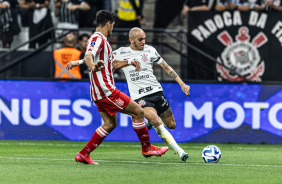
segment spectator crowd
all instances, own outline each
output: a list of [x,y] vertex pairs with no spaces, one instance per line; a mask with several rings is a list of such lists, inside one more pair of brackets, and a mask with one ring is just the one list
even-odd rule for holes
[[[15,35],[19,34],[23,28],[27,28],[28,32],[28,40],[33,40],[29,42],[29,49],[35,49],[45,44],[51,37],[52,32],[38,36],[35,40],[31,38],[45,31],[54,27],[58,28],[55,34],[57,38],[61,36],[62,43],[59,51],[54,51],[54,58],[57,69],[55,77],[64,76],[79,78],[84,78],[88,77],[88,70],[82,66],[74,75],[62,70],[62,67],[70,58],[69,52],[75,50],[75,59],[82,59],[86,48],[86,44],[89,37],[89,34],[79,34],[75,31],[81,28],[94,28],[96,24],[95,20],[97,12],[102,9],[117,13],[117,18],[115,27],[120,28],[124,28],[141,27],[147,23],[142,12],[146,0],[0,0],[0,48],[10,48]],[[248,11],[252,10],[269,12],[278,11],[282,11],[282,0],[181,0],[177,1],[165,0],[155,0],[154,21],[153,28],[156,29],[160,28],[165,29],[177,17],[183,17],[187,16],[189,11],[222,11],[231,10]],[[115,38],[122,42],[127,42],[128,35],[121,35]],[[158,36],[156,33],[152,42],[158,42]],[[74,34],[69,34],[69,30],[72,30]]]
[[[116,12],[118,18],[116,23],[116,27],[121,28],[125,28],[140,27],[146,23],[145,19],[142,12],[144,4],[147,0],[0,0],[0,32],[1,44],[3,48],[10,48],[13,41],[13,36],[19,34],[22,28],[28,28],[28,39],[30,39],[47,29],[55,26],[60,29],[75,29],[89,27],[95,27],[95,20],[96,14],[99,10],[104,9],[112,12]],[[181,0],[177,1],[165,0],[155,0],[155,18],[153,28],[167,28],[170,22],[181,13],[182,17],[186,16],[189,11],[220,11],[233,10],[246,11],[253,10],[270,12],[271,11],[282,11],[282,0]],[[51,36],[51,31],[30,42],[29,48],[37,48],[44,44]],[[56,36],[60,35],[63,31],[56,31]],[[53,19],[51,15],[56,15]],[[168,11],[169,9],[175,11]],[[122,37],[120,40],[124,40]]]

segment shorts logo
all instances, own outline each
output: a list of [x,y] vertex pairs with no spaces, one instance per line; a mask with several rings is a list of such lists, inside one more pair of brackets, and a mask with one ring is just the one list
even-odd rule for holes
[[[260,32],[250,41],[249,29],[246,27],[240,27],[238,33],[235,39],[237,41],[233,42],[232,38],[227,31],[223,31],[223,32],[219,34],[217,38],[221,41],[222,44],[226,46],[226,47],[221,54],[221,57],[218,58],[219,63],[222,63],[216,65],[216,69],[220,76],[219,80],[225,79],[231,81],[243,81],[244,79],[242,76],[251,81],[256,81],[261,82],[261,77],[264,73],[265,69],[265,65],[263,60],[261,60],[260,54],[258,48],[265,44],[268,40],[264,33]],[[222,66],[225,66],[233,71],[231,71]]]
[[145,101],[141,99],[138,103],[141,107],[142,106],[146,105],[146,102]]
[[118,106],[122,106],[124,103],[124,101],[123,100],[119,98],[119,100],[118,98],[115,102]]
[[163,96],[162,95],[162,100],[163,102],[161,106],[164,107],[162,106],[168,105],[167,99]]

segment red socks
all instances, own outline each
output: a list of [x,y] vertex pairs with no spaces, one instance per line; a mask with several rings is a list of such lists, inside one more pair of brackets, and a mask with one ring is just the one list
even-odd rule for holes
[[84,148],[80,151],[80,153],[87,156],[88,155],[103,142],[104,138],[109,134],[101,125],[99,128],[97,128],[92,137],[88,142]]
[[133,122],[133,128],[137,134],[138,137],[141,143],[142,149],[142,151],[147,152],[150,148],[151,145],[149,136],[147,127],[146,126],[144,121],[140,122]]
[[[104,138],[109,134],[101,125],[99,128],[97,128],[92,137],[88,142],[84,148],[80,151],[80,153],[86,156],[88,155],[103,142]],[[150,148],[151,145],[147,127],[146,126],[144,121],[140,122],[133,122],[133,128],[137,134],[138,137],[141,143],[142,149],[142,151],[147,152]]]

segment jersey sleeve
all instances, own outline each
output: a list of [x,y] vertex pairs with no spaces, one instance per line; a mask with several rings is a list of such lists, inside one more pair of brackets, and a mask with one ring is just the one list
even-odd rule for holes
[[151,52],[152,54],[151,61],[158,64],[162,63],[163,59],[162,58],[158,53],[155,48],[151,47]]
[[98,52],[100,52],[104,44],[103,40],[101,40],[103,39],[97,36],[90,40],[89,41],[87,45],[86,53],[92,53],[94,57],[96,55],[97,55]]
[[117,53],[119,53],[119,49],[114,51],[113,52],[113,60],[120,60],[119,54]]

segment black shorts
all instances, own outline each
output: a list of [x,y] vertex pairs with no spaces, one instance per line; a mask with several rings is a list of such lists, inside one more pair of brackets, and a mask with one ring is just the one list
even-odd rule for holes
[[140,98],[135,100],[142,108],[149,107],[154,107],[156,110],[158,114],[158,116],[166,111],[169,107],[169,102],[164,96],[162,91],[160,91]]

